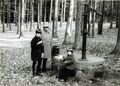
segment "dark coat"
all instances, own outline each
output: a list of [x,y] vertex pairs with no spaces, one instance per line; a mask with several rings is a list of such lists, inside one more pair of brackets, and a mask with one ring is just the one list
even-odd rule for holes
[[41,54],[44,53],[44,48],[43,43],[42,43],[38,45],[36,44],[40,41],[42,41],[42,39],[36,36],[32,39],[31,44],[31,60],[40,60],[41,58]]
[[63,64],[65,67],[66,68],[70,70],[75,70],[76,69],[74,56],[73,55],[69,55],[71,56],[68,56],[64,59]]

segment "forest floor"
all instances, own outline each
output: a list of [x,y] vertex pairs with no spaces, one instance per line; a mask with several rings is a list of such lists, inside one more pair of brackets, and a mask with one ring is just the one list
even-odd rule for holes
[[[30,42],[34,35],[35,35],[34,30],[32,32],[28,32],[30,31],[26,29],[24,31],[24,37],[22,37],[19,39],[18,40],[19,35],[17,34],[16,33],[16,28],[13,24],[11,32],[8,27],[5,33],[2,33],[1,28],[2,30],[2,26],[0,26],[0,86],[120,86],[120,56],[116,55],[114,55],[108,54],[114,49],[115,45],[117,36],[117,28],[109,29],[109,24],[104,22],[103,35],[97,35],[97,26],[96,24],[95,31],[95,37],[93,38],[87,38],[87,54],[98,56],[102,58],[105,58],[107,62],[106,67],[105,76],[97,81],[95,82],[91,82],[91,80],[76,80],[72,79],[67,82],[61,82],[56,78],[56,74],[51,75],[51,71],[45,72],[47,73],[42,73],[43,76],[41,77],[32,77],[31,66],[32,62],[30,56],[30,51],[31,53],[30,46]],[[59,41],[61,44],[64,38],[64,33],[66,26],[65,22],[63,25],[63,26],[58,28],[58,34],[60,41]],[[74,34],[73,32],[71,40],[73,44]],[[74,33],[75,26],[74,23],[72,28],[73,30]]]

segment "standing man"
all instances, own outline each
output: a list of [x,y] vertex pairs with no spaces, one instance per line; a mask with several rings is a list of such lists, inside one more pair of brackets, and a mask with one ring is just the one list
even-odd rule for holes
[[43,60],[42,70],[44,73],[47,69],[46,65],[47,66],[48,59],[50,62],[51,58],[51,32],[49,27],[47,26],[45,27],[43,27],[43,31],[42,36],[44,47],[44,57],[42,58]]
[[[31,44],[31,60],[33,61],[32,68],[33,76],[38,75],[40,75],[41,69],[41,60],[42,62],[41,57],[42,56],[44,52],[44,48],[43,43],[41,36],[42,33],[40,29],[37,29],[36,32],[36,34],[34,38],[32,39]],[[36,67],[37,67],[37,68],[36,69]]]

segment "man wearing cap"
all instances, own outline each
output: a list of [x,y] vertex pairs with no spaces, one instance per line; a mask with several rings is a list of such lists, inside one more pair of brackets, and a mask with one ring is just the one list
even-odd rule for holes
[[[33,76],[38,75],[40,75],[41,69],[41,56],[42,56],[44,52],[44,48],[43,43],[41,36],[42,33],[40,29],[37,29],[36,31],[36,35],[34,37],[31,42],[31,60],[33,61],[32,68]],[[36,67],[37,67],[37,68],[36,69]]]
[[44,73],[47,69],[47,64],[51,65],[47,62],[50,62],[51,58],[51,32],[49,27],[48,26],[44,26],[46,27],[43,27],[42,36],[44,47],[44,57],[42,59],[43,61],[42,70]]

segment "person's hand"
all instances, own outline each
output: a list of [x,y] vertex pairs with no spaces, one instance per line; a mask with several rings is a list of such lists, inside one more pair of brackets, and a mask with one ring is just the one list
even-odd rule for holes
[[37,45],[41,44],[42,42],[42,40],[38,42]]
[[43,54],[42,52],[41,57],[44,57],[44,53]]

